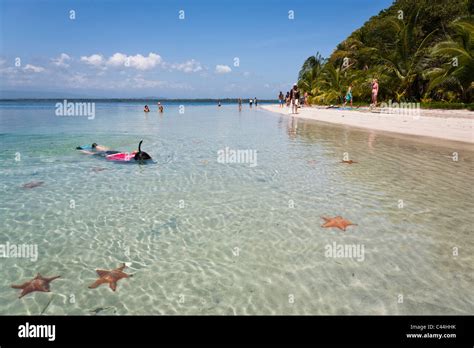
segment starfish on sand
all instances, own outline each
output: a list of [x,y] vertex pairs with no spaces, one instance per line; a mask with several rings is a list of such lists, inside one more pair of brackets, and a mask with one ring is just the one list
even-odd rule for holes
[[342,160],[341,163],[348,164],[358,163],[358,162],[351,160]]
[[20,298],[30,293],[35,291],[46,292],[50,292],[49,283],[54,280],[61,277],[59,276],[49,277],[43,277],[38,273],[35,278],[20,285],[11,285],[12,288],[17,289],[23,289],[19,297]]
[[115,292],[117,285],[117,283],[120,279],[134,276],[123,272],[123,269],[127,266],[123,263],[120,267],[113,270],[105,270],[97,269],[96,271],[99,277],[93,284],[89,286],[90,290],[96,288],[102,284],[108,283],[110,288]]
[[325,222],[322,226],[322,227],[327,228],[335,227],[340,229],[344,231],[346,230],[347,226],[356,225],[358,224],[354,224],[348,220],[345,219],[340,216],[337,216],[333,218],[323,217],[321,218],[326,221]]
[[33,182],[26,183],[21,186],[26,189],[30,189],[41,186],[45,182],[41,181],[31,181]]
[[91,169],[93,170],[92,171],[96,173],[106,170],[106,168],[100,167],[95,167]]

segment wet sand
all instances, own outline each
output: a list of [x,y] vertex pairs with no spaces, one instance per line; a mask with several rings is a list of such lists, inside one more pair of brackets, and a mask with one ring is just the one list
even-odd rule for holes
[[421,110],[420,115],[409,115],[372,112],[367,109],[352,110],[338,109],[330,109],[314,107],[308,107],[300,108],[297,114],[291,114],[289,108],[281,108],[277,105],[264,105],[262,108],[269,111],[281,114],[324,122],[380,131],[395,133],[412,136],[417,136],[428,137],[472,144],[474,143],[474,112],[466,110]]

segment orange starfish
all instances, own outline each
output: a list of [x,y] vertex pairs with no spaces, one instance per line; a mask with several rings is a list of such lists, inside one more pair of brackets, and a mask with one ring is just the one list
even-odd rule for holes
[[349,164],[358,163],[358,162],[351,160],[344,160],[340,162],[342,163]]
[[54,280],[58,278],[60,278],[60,276],[51,277],[49,278],[43,277],[38,273],[35,278],[20,285],[11,285],[12,288],[17,289],[22,289],[22,291],[19,297],[20,298],[30,293],[35,291],[46,292],[50,292],[49,283]]
[[118,268],[110,271],[106,270],[97,269],[96,271],[100,278],[88,287],[91,289],[97,288],[101,284],[109,283],[109,287],[114,291],[116,291],[117,283],[120,279],[125,278],[131,277],[134,275],[130,275],[123,272],[123,270],[127,265],[123,264]]
[[23,184],[23,186],[22,187],[26,189],[30,189],[41,186],[45,182],[41,181],[34,181],[27,183]]
[[356,225],[358,224],[354,224],[348,220],[345,219],[340,216],[337,216],[333,218],[323,217],[321,218],[325,220],[325,223],[320,227],[328,228],[335,227],[340,229],[344,231],[346,230],[347,226]]

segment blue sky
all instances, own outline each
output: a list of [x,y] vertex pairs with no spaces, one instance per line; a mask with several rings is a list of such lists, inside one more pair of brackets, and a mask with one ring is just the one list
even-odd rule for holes
[[[280,90],[287,90],[296,79],[299,70],[305,59],[318,51],[327,57],[340,42],[372,16],[391,5],[392,0],[299,0],[294,1],[266,0],[188,0],[123,1],[101,0],[50,1],[36,0],[0,0],[0,64],[1,90],[30,91],[55,91],[102,97],[133,97],[156,96],[173,98],[224,97],[249,97],[272,98]],[[287,18],[290,10],[294,11],[294,20]],[[75,19],[70,18],[70,10],[75,11]],[[20,66],[15,66],[15,58],[20,58]],[[184,19],[179,18],[180,10],[184,11]],[[235,65],[236,56],[240,61]]]

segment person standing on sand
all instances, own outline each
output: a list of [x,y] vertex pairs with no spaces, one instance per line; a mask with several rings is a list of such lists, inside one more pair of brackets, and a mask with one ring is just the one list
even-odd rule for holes
[[348,88],[345,98],[345,103],[344,101],[343,107],[345,107],[348,101],[349,103],[350,101],[351,109],[353,106],[352,101],[353,103],[352,90],[352,83],[351,83]]
[[254,101],[255,107],[257,107],[258,101],[256,97],[255,96]]
[[372,81],[372,104],[369,106],[374,107],[378,106],[377,105],[377,98],[379,87],[378,81],[375,77]]
[[291,105],[292,109],[291,109],[293,114],[297,114],[298,112],[298,107],[299,103],[300,93],[296,84],[294,84],[292,90],[290,91],[290,95]]
[[304,106],[308,107],[309,105],[308,96],[308,92],[305,92],[304,95]]
[[242,109],[242,99],[240,98],[238,99],[238,103],[239,111],[243,110]]
[[250,98],[249,100],[249,104],[250,108],[252,107],[253,99]]
[[284,100],[285,98],[281,90],[278,97],[279,101],[279,104],[280,108],[283,108]]
[[290,96],[290,92],[287,92],[285,99],[286,103],[286,106],[289,107],[290,105],[290,100],[291,102]]

